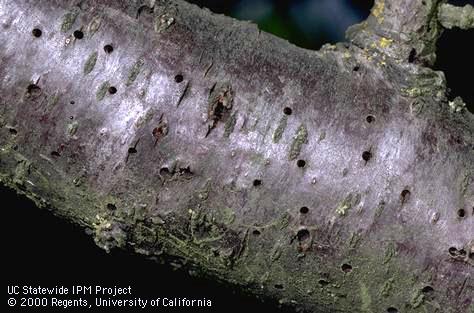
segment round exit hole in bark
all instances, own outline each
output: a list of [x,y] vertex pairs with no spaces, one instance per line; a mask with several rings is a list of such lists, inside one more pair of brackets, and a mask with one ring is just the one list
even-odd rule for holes
[[252,234],[256,236],[258,236],[262,233],[258,230],[256,229],[252,231]]
[[79,39],[77,40],[83,39],[84,35],[84,34],[81,30],[77,30],[73,32],[73,36],[77,39]]
[[310,233],[306,228],[302,228],[304,229],[301,229],[297,232],[296,237],[298,241],[302,242],[307,240],[310,239]]
[[388,309],[387,307],[387,313],[398,313],[398,309],[397,309],[393,307],[389,307]]
[[262,185],[262,180],[258,179],[255,179],[253,182],[253,186],[256,187],[257,187]]
[[430,294],[434,292],[434,291],[433,287],[432,287],[428,285],[424,287],[423,287],[421,291],[422,291],[422,293],[426,294]]
[[32,96],[39,96],[37,95],[41,94],[41,89],[38,85],[34,84],[31,84],[27,86],[27,93]]
[[37,28],[34,28],[32,31],[32,35],[37,38],[41,37],[42,35],[42,33],[41,29]]
[[304,206],[300,208],[300,213],[303,214],[307,214],[309,212],[309,208],[305,206]]
[[283,109],[283,113],[286,115],[291,115],[292,113],[292,109],[288,107],[286,107]]
[[372,158],[372,153],[369,151],[364,151],[362,155],[363,160],[367,162]]
[[408,189],[404,189],[401,193],[400,195],[401,197],[402,202],[407,202],[410,197],[411,193]]
[[181,83],[184,79],[183,75],[179,74],[177,75],[176,75],[174,79],[176,83]]
[[372,115],[368,115],[366,118],[367,123],[373,123],[375,121],[375,117]]
[[306,161],[304,160],[298,160],[297,162],[297,166],[300,168],[304,168],[306,165]]
[[117,209],[115,205],[111,203],[108,203],[107,205],[107,209],[111,211],[115,211]]
[[465,210],[463,209],[459,209],[457,212],[457,216],[460,218],[464,218],[466,214]]
[[113,86],[111,86],[110,88],[109,86],[108,92],[111,94],[113,94],[117,93],[117,88]]
[[113,46],[109,44],[108,44],[104,46],[104,51],[108,54],[112,53],[114,50]]
[[346,273],[348,273],[352,271],[352,266],[349,264],[345,263],[341,265],[341,270]]
[[275,284],[274,287],[276,289],[281,289],[279,290],[284,289],[284,286],[281,284]]

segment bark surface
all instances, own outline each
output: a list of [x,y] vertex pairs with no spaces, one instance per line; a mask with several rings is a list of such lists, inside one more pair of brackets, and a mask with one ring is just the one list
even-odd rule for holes
[[[161,1],[109,1],[0,0],[0,182],[32,198],[36,204],[85,227],[103,249],[123,248],[182,267],[197,275],[207,275],[233,284],[256,295],[272,297],[303,310],[317,312],[474,312],[473,296],[474,252],[474,116],[465,110],[463,100],[447,101],[445,75],[428,68],[435,60],[435,44],[442,30],[439,16],[445,25],[472,27],[472,8],[453,9],[436,0],[377,1],[368,20],[348,30],[349,43],[324,46],[320,51],[305,50],[259,30],[255,25],[215,14],[179,0]],[[468,16],[459,23],[456,14]]]

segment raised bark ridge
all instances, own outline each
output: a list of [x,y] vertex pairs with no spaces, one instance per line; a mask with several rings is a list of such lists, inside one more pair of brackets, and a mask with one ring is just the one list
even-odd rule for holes
[[463,100],[447,101],[444,74],[422,66],[434,63],[436,38],[440,35],[440,1],[377,1],[369,20],[349,30],[350,44],[327,45],[320,51],[307,51],[261,31],[254,25],[214,14],[181,1],[27,1],[0,0],[1,43],[0,58],[0,182],[30,196],[37,204],[84,226],[103,249],[126,248],[153,258],[166,257],[174,265],[236,284],[254,293],[274,297],[304,310],[325,312],[472,312],[473,281],[474,116],[465,110]]

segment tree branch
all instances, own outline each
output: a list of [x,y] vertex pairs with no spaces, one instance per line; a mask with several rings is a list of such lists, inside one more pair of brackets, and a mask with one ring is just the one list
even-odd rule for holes
[[437,18],[439,1],[378,1],[369,20],[348,31],[352,44],[327,45],[320,51],[304,50],[259,30],[255,25],[214,14],[182,1],[53,1],[0,0],[0,61],[0,182],[28,196],[38,204],[85,227],[102,249],[125,248],[153,258],[173,259],[173,264],[232,283],[255,294],[271,297],[305,310],[323,312],[466,312],[472,311],[473,235],[474,116],[464,109],[462,99],[448,103],[444,74],[424,66],[434,61],[436,39],[441,31]]
[[438,18],[440,22],[445,28],[450,29],[454,27],[458,27],[464,29],[474,28],[474,7],[470,5],[467,5],[463,7],[459,7],[448,4],[443,4],[440,8]]

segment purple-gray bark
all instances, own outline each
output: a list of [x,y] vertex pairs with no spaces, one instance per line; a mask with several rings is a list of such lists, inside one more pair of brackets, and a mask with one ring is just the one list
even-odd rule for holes
[[53,207],[53,212],[85,227],[103,249],[126,248],[153,258],[162,258],[195,274],[208,275],[254,293],[279,299],[300,309],[317,312],[473,312],[474,216],[474,116],[465,110],[463,100],[447,101],[445,75],[430,69],[435,59],[435,45],[444,25],[472,26],[466,8],[462,22],[456,23],[459,11],[436,0],[377,1],[368,20],[348,30],[349,43],[324,46],[320,51],[304,50],[259,30],[255,25],[215,14],[179,0],[144,1],[0,0],[0,182],[27,195],[41,207]]

